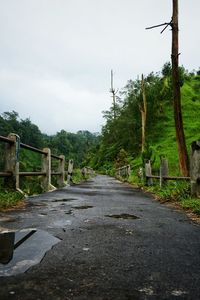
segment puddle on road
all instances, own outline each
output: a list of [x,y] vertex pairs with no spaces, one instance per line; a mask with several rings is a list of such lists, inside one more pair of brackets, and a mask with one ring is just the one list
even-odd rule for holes
[[31,200],[31,202],[27,202],[27,206],[30,207],[36,207],[40,208],[41,207],[47,207],[48,206],[47,203],[38,202],[34,202],[34,200]]
[[80,209],[81,210],[82,209],[86,209],[93,208],[93,206],[89,205],[85,205],[81,206],[71,207],[74,209]]
[[10,276],[25,272],[32,266],[38,264],[42,259],[47,251],[51,249],[54,245],[61,241],[60,240],[47,232],[41,230],[33,229],[23,229],[25,230],[15,231],[5,230],[0,233],[0,276]]
[[77,200],[79,199],[73,198],[68,198],[66,199],[55,199],[51,202],[67,202]]
[[65,214],[70,215],[72,214],[72,210],[71,209],[67,211],[65,211]]
[[123,213],[125,214],[118,214],[120,215],[115,214],[111,215],[106,215],[106,217],[108,217],[118,219],[126,219],[131,220],[138,219],[140,218],[134,215],[130,214]]

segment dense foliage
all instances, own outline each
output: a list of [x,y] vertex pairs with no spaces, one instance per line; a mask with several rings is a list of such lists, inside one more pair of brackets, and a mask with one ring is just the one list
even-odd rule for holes
[[[4,136],[8,136],[9,133],[14,133],[19,135],[21,142],[35,147],[41,149],[47,147],[51,149],[52,153],[58,155],[62,154],[66,156],[66,160],[73,159],[76,165],[76,166],[80,166],[86,154],[92,146],[93,147],[98,141],[98,134],[93,134],[88,131],[79,131],[75,134],[62,130],[54,135],[49,136],[49,135],[41,133],[40,129],[28,119],[23,120],[19,118],[18,112],[13,111],[11,112],[4,112],[0,117],[0,135]],[[21,151],[21,155],[24,156],[25,155],[34,160],[37,154],[32,153],[32,155],[26,151]]]

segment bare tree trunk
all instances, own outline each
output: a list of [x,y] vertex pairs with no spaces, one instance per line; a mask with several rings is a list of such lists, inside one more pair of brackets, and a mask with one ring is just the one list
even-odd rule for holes
[[176,133],[178,148],[179,159],[180,169],[183,176],[188,176],[189,174],[189,162],[188,155],[186,147],[184,132],[183,126],[181,106],[180,80],[179,77],[179,55],[178,30],[179,32],[178,25],[178,0],[173,0],[173,5],[172,28],[172,72],[173,90],[174,110],[174,114]]
[[113,101],[113,107],[114,115],[114,119],[116,119],[116,92],[113,86],[113,72],[111,69],[111,90]]
[[145,89],[144,77],[142,73],[141,88],[143,102],[141,106],[140,107],[141,116],[142,130],[142,142],[141,149],[143,153],[145,149],[146,137],[146,125],[147,109],[147,103]]

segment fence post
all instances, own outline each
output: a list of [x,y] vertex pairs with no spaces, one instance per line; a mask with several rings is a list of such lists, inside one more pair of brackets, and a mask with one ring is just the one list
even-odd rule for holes
[[59,175],[57,179],[57,183],[58,187],[62,187],[66,186],[65,179],[65,156],[63,155],[58,156],[60,157],[59,163],[58,166],[58,172],[62,173],[60,174],[62,175]]
[[148,177],[151,176],[152,176],[151,163],[149,159],[145,164],[145,171],[146,183],[148,186],[153,185],[153,182],[152,178]]
[[190,157],[190,174],[191,192],[191,196],[196,197],[200,197],[200,141],[195,141],[191,144]]
[[51,150],[48,148],[44,148],[43,151],[47,153],[43,155],[42,156],[42,171],[46,173],[43,177],[42,179],[42,183],[41,184],[44,191],[48,191],[56,189],[51,183]]
[[127,167],[127,176],[129,177],[131,174],[131,168],[129,164]]
[[5,172],[11,172],[12,174],[12,176],[5,178],[5,180],[4,181],[6,186],[13,189],[19,190],[19,159],[20,143],[20,139],[18,135],[11,133],[8,136],[8,138],[12,140],[14,142],[11,144],[6,143],[5,158]]
[[160,187],[166,183],[166,181],[167,180],[163,179],[163,177],[167,177],[168,175],[168,160],[166,158],[162,157],[161,156],[160,173]]
[[69,185],[72,180],[73,166],[73,160],[69,160],[68,167],[68,171],[67,182]]

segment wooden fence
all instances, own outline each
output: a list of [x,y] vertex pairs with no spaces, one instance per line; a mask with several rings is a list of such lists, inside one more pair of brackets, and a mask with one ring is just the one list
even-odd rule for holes
[[167,180],[185,180],[190,181],[191,191],[191,196],[198,197],[200,197],[200,141],[195,141],[191,144],[190,151],[190,176],[188,177],[183,177],[169,176],[168,173],[169,173],[168,166],[168,162],[166,158],[161,158],[160,170],[159,171],[159,176],[152,175],[151,166],[150,161],[147,161],[145,165],[145,176],[147,185],[152,185],[153,183],[153,179],[159,179],[160,181],[160,186],[161,188],[163,184],[165,184]]
[[[154,179],[159,180],[160,184],[160,188],[161,187],[169,180],[183,180],[190,181],[191,191],[191,196],[196,197],[200,197],[200,141],[195,141],[191,144],[190,151],[190,175],[189,177],[179,176],[169,176],[168,160],[166,158],[162,157],[161,158],[159,171],[159,175],[153,175],[152,173],[152,169],[150,160],[145,162],[144,173],[142,169],[138,172],[140,177],[145,177],[144,179],[147,185],[152,185]],[[116,177],[129,177],[130,173],[130,166],[128,165],[117,169],[116,172]]]
[[168,175],[169,171],[168,166],[168,160],[165,158],[161,158],[159,173],[159,175],[152,175],[151,161],[147,161],[145,164],[145,178],[147,185],[152,185],[153,183],[153,179],[158,179],[160,182],[160,187],[161,187],[165,184],[167,180],[190,180],[190,177],[176,176],[170,176]]
[[117,169],[116,170],[116,177],[119,177],[126,178],[130,176],[130,170],[131,172],[130,165],[126,165],[126,166],[121,167]]
[[[0,136],[0,141],[6,143],[5,152],[5,164],[4,171],[0,173],[0,177],[4,177],[6,185],[11,186],[17,190],[21,191],[20,188],[19,178],[22,176],[41,176],[41,185],[44,191],[49,191],[55,189],[51,182],[51,178],[54,174],[57,178],[56,183],[58,187],[63,187],[67,184],[65,180],[65,176],[67,173],[67,182],[69,183],[72,175],[73,167],[73,160],[70,160],[68,166],[68,172],[65,171],[65,156],[63,155],[58,156],[50,153],[52,151],[48,148],[40,149],[24,144],[20,142],[20,138],[18,135],[11,133],[8,137]],[[38,153],[42,155],[42,162],[41,171],[35,172],[20,172],[19,167],[19,162],[20,150],[21,148]],[[52,159],[58,160],[58,166],[56,171],[51,171],[51,165]]]

